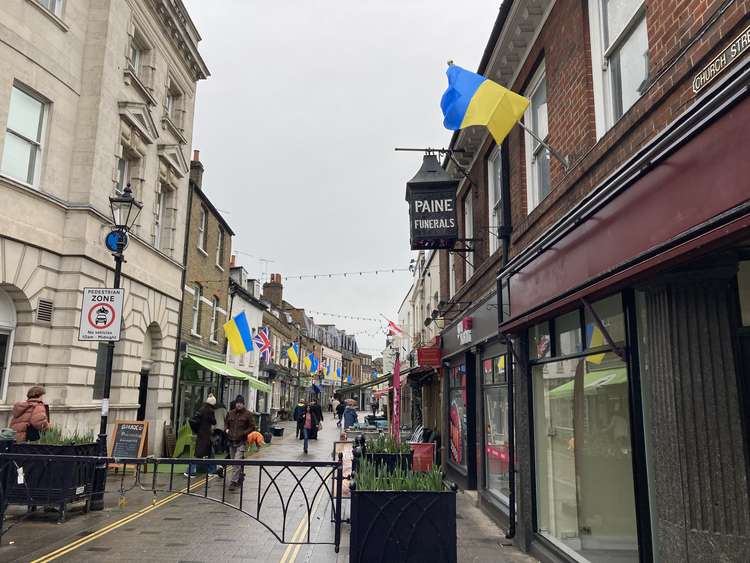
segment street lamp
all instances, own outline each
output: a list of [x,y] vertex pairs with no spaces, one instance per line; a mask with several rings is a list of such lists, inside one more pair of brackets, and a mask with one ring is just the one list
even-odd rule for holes
[[[115,290],[120,288],[121,271],[124,260],[123,253],[128,244],[128,234],[133,227],[143,207],[142,203],[134,199],[130,184],[127,184],[121,195],[109,197],[112,219],[114,227],[105,240],[106,247],[112,252],[115,263],[114,279],[113,286]],[[107,457],[107,430],[112,371],[115,341],[108,341],[107,348],[105,374],[102,402],[100,428],[98,438],[100,458]],[[101,462],[97,465],[94,481],[94,491],[91,498],[90,510],[102,510],[104,506],[103,498],[106,482],[106,463]]]

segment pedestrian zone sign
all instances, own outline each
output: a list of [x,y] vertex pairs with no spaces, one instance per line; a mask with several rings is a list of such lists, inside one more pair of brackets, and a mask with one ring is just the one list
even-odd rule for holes
[[84,292],[78,339],[82,341],[119,341],[120,337],[124,296],[124,289],[98,288],[84,288]]

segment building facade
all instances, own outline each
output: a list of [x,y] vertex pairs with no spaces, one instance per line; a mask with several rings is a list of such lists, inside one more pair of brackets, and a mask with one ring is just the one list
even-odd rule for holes
[[0,5],[0,58],[4,71],[0,79],[0,197],[3,201],[1,302],[4,310],[0,338],[3,367],[1,409],[6,412],[34,384],[45,385],[53,423],[68,431],[97,430],[100,415],[104,370],[96,367],[103,354],[96,342],[79,342],[77,334],[84,287],[112,287],[114,262],[102,243],[112,224],[108,198],[121,192],[129,182],[144,208],[131,235],[122,274],[126,296],[122,340],[116,345],[109,420],[141,418],[151,421],[149,452],[161,453],[162,424],[169,421],[172,402],[173,370],[182,295],[182,243],[185,233],[190,148],[196,82],[209,76],[197,48],[200,38],[181,1],[78,2],[11,0]]
[[[747,244],[750,231],[743,138],[750,120],[746,83],[750,72],[750,5],[746,2],[636,1],[616,4],[599,0],[504,2],[477,71],[531,100],[523,122],[548,146],[516,127],[499,148],[481,127],[460,131],[450,141],[468,178],[451,161],[445,166],[462,179],[458,190],[460,237],[471,243],[447,255],[446,270],[450,299],[444,308],[443,355],[448,467],[465,488],[478,488],[481,504],[504,524],[516,543],[544,561],[744,561],[750,549],[748,426],[750,415],[748,333],[750,290]],[[492,313],[500,331],[486,329]]]

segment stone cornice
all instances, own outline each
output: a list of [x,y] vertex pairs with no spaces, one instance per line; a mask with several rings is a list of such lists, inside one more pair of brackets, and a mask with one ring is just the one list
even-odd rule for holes
[[197,80],[206,79],[210,73],[198,50],[197,46],[200,37],[181,0],[152,0],[153,7],[159,16],[159,20],[165,31],[166,36],[182,57],[187,67]]

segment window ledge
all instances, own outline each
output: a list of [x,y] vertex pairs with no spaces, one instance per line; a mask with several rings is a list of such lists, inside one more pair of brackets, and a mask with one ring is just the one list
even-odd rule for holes
[[198,333],[194,331],[191,328],[190,335],[197,338],[202,339],[202,336]]
[[151,106],[156,106],[157,104],[156,100],[142,81],[138,76],[130,65],[124,70],[124,80],[126,85],[133,85],[137,91],[141,94],[147,103]]
[[49,19],[63,31],[68,32],[70,28],[62,19],[50,11],[40,4],[35,0],[27,0],[27,2],[31,4],[45,15]]
[[177,126],[173,120],[166,112],[162,118],[162,128],[171,132],[175,136],[179,143],[184,145],[188,142],[181,129]]
[[218,341],[215,339],[211,338],[210,340],[209,338],[209,342],[213,344],[218,344]]
[[204,249],[199,246],[197,246],[198,251],[206,257],[208,257],[208,253]]
[[216,268],[220,270],[222,272],[226,271],[225,270],[221,265],[217,264],[216,263]]

